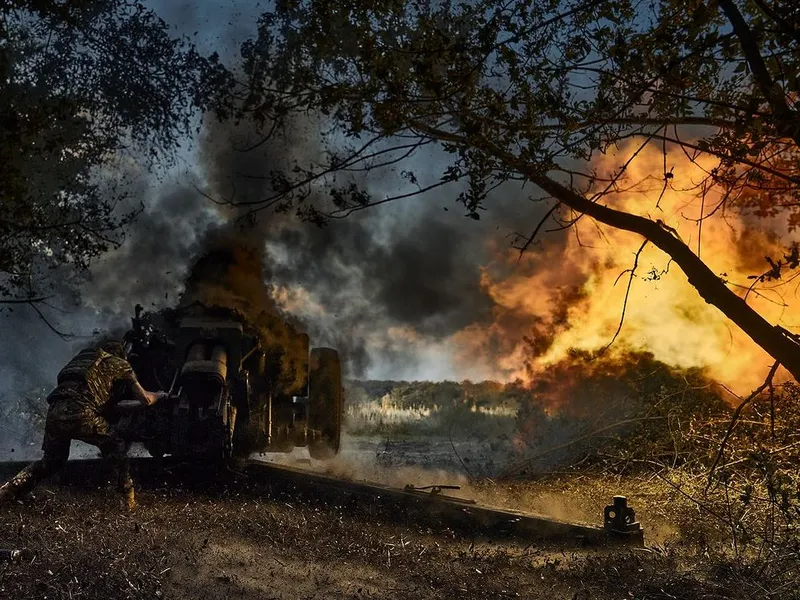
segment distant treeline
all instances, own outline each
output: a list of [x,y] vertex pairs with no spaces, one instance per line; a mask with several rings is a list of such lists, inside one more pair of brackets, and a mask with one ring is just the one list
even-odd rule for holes
[[576,353],[568,359],[554,365],[531,383],[470,382],[347,381],[346,386],[346,427],[352,435],[382,436],[387,439],[446,437],[504,447],[536,471],[579,461],[586,463],[627,460],[669,456],[672,462],[680,462],[692,454],[696,440],[676,433],[704,428],[710,422],[727,422],[731,413],[731,398],[724,398],[724,389],[708,380],[701,370],[681,370],[656,361],[650,354],[632,353],[597,359]]
[[350,433],[358,435],[378,435],[386,437],[445,436],[460,439],[492,436],[496,438],[507,438],[516,428],[516,421],[520,405],[531,394],[518,383],[507,384],[490,381],[474,383],[469,381],[457,382],[448,381],[438,382],[370,381],[349,381],[345,383],[346,403],[346,424]]
[[530,396],[530,391],[523,386],[521,382],[503,383],[493,381],[473,382],[468,380],[460,382],[448,381],[435,382],[429,381],[393,381],[371,380],[362,381],[350,380],[345,383],[347,402],[357,404],[366,402],[387,401],[400,408],[432,408],[465,404],[471,406],[486,408],[505,406]]

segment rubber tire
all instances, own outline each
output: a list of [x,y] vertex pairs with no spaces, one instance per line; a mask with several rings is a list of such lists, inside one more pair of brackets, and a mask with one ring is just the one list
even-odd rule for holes
[[247,385],[246,379],[236,379],[233,387],[234,393],[231,400],[235,419],[231,436],[231,458],[248,458],[252,452],[251,425],[251,417],[249,404],[251,393],[251,386]]
[[340,449],[344,402],[343,394],[341,362],[337,351],[329,348],[314,348],[310,350],[309,369],[309,385],[308,428],[322,431],[322,439],[309,444],[308,449],[310,456],[317,460],[328,460],[337,455]]

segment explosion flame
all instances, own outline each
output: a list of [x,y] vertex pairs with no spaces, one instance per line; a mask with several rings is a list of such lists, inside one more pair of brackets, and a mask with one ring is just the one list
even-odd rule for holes
[[[472,327],[457,336],[480,353],[499,341],[504,349],[498,360],[498,371],[507,377],[531,381],[539,373],[569,356],[573,350],[595,352],[606,348],[610,359],[631,351],[652,353],[656,359],[680,368],[697,368],[742,394],[757,386],[774,360],[718,310],[705,302],[666,255],[634,234],[579,219],[562,246],[544,241],[544,247],[523,254],[507,249],[498,252],[497,263],[506,270],[519,259],[519,264],[507,277],[497,276],[497,265],[485,267],[481,284],[496,304],[495,319],[489,328]],[[633,160],[602,203],[661,222],[674,230],[718,274],[767,319],[790,330],[796,328],[797,304],[791,304],[798,286],[785,281],[751,287],[752,277],[765,271],[764,256],[780,256],[794,236],[778,222],[726,210],[723,188],[705,186],[714,161],[690,158],[677,151],[666,154],[648,146]],[[608,155],[593,164],[597,173],[611,177],[622,156],[629,155],[631,148],[621,148],[616,155]],[[515,332],[534,332],[530,339],[514,341]]]

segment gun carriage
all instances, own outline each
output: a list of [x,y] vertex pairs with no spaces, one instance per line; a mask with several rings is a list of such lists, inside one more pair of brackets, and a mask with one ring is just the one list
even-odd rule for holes
[[[137,305],[131,329],[124,338],[130,361],[145,388],[168,391],[168,397],[147,410],[126,412],[119,427],[135,441],[140,441],[152,456],[159,457],[167,455],[194,460],[222,460],[248,457],[251,453],[289,452],[296,447],[307,447],[312,458],[324,460],[337,455],[340,446],[343,404],[341,366],[338,352],[330,348],[310,348],[308,335],[298,332],[277,351],[264,342],[262,335],[232,311],[195,306],[157,326],[142,314],[142,307]],[[282,383],[280,364],[287,360],[299,361],[300,380]]]

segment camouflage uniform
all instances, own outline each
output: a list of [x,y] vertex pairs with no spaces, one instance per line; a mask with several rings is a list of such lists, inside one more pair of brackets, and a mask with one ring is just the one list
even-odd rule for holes
[[98,447],[103,457],[110,461],[116,472],[119,490],[123,493],[130,508],[134,505],[133,483],[130,475],[127,454],[128,444],[111,425],[108,420],[114,406],[124,392],[124,385],[135,383],[135,375],[129,363],[100,349],[88,349],[79,353],[59,373],[56,387],[47,398],[49,406],[46,421],[43,445],[43,458],[24,470],[0,489],[0,498],[5,495],[18,496],[32,489],[38,481],[61,469],[68,460],[71,440],[79,440]]

